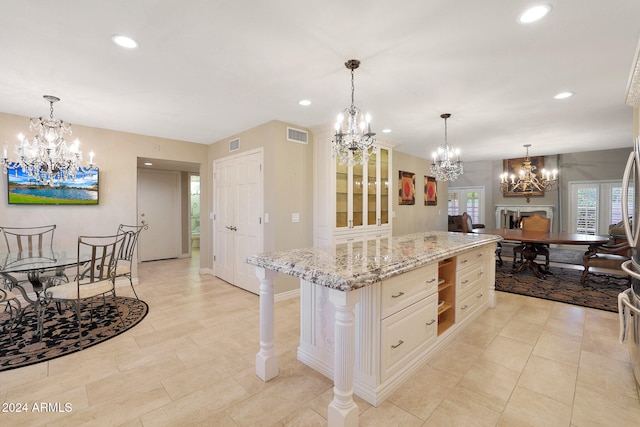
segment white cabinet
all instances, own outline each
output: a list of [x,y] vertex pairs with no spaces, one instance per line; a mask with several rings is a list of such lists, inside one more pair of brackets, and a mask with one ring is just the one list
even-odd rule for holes
[[[484,273],[494,267],[495,242],[479,248],[448,254],[447,258],[435,260],[407,272],[387,278],[359,289],[360,295],[354,311],[355,351],[353,390],[356,394],[374,406],[380,404],[416,372],[429,357],[457,336],[465,324],[471,321],[489,306],[489,292],[492,276]],[[301,279],[301,295],[300,344],[297,355],[299,360],[328,377],[333,378],[334,349],[337,344],[334,335],[335,308],[329,300],[329,288]],[[362,239],[342,244],[338,253],[347,253],[348,267],[366,264],[371,268],[389,254],[386,241]]]
[[488,300],[488,291],[485,278],[487,266],[485,262],[486,252],[482,247],[475,250],[465,253],[457,257],[457,272],[456,289],[457,293],[456,316],[457,321],[462,321],[479,307],[483,306]]
[[381,287],[382,299],[381,297],[382,317],[385,318],[409,306],[434,293],[435,293],[438,274],[437,264],[433,263],[428,265],[384,281],[384,286]]
[[437,293],[432,293],[431,295],[408,307],[397,312],[382,320],[381,331],[381,378],[383,382],[403,367],[417,354],[433,343],[437,337]]
[[352,166],[342,165],[335,158],[335,204],[336,208],[335,229],[336,234],[350,229],[352,230],[369,229],[373,227],[380,227],[389,225],[390,193],[390,149],[378,146],[365,165],[356,164]]
[[384,233],[391,236],[392,182],[392,151],[395,143],[380,137],[376,137],[376,150],[365,165],[340,165],[338,160],[333,156],[332,149],[333,128],[322,127],[311,130],[314,136],[314,246],[323,246],[341,242],[354,236],[374,235]]

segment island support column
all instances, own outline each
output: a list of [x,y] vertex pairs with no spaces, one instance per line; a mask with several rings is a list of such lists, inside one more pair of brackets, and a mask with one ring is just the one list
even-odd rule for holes
[[260,282],[260,349],[256,356],[256,375],[264,381],[268,381],[279,375],[279,357],[275,350],[274,341],[274,322],[275,324],[274,309],[275,279],[278,273],[276,271],[268,270],[260,267],[256,267],[256,275]]
[[360,299],[360,289],[347,292],[330,289],[329,298],[335,308],[333,368],[334,376],[334,397],[328,408],[328,423],[329,427],[340,426],[358,426],[359,410],[353,399],[354,366],[355,360],[355,330],[354,311],[355,305]]

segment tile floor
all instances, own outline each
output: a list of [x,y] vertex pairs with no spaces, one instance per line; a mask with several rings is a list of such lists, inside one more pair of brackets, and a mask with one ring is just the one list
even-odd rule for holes
[[[28,367],[0,373],[0,400],[4,403],[28,403],[29,413],[0,413],[0,426],[60,425],[143,426],[326,426],[327,405],[332,397],[332,382],[296,360],[299,310],[297,299],[276,303],[276,345],[281,357],[281,374],[266,384],[254,375],[254,361],[259,339],[259,298],[212,277],[198,274],[198,263],[189,259],[141,263],[138,295],[150,305],[149,315],[135,328],[107,342],[78,353]],[[616,314],[498,292],[498,305],[484,314],[379,407],[372,407],[356,397],[362,426],[640,426],[640,404],[632,376],[626,347],[617,343],[618,321]],[[33,412],[33,403],[71,403],[71,412]],[[128,287],[119,288],[120,295],[133,294]]]

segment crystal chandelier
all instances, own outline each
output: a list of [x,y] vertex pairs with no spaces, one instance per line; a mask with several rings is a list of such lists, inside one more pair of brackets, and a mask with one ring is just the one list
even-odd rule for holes
[[503,194],[518,194],[526,197],[526,202],[530,203],[530,197],[535,193],[540,193],[553,190],[557,188],[558,180],[558,170],[554,169],[550,172],[543,168],[538,179],[536,172],[537,166],[531,164],[531,160],[528,151],[531,144],[525,144],[526,152],[526,156],[522,164],[518,175],[510,174],[506,171],[500,175],[500,189]]
[[358,164],[365,164],[370,156],[375,151],[375,133],[371,132],[370,121],[371,119],[369,114],[364,115],[354,104],[354,70],[358,68],[360,64],[359,60],[351,59],[345,63],[346,68],[351,69],[351,105],[338,115],[334,130],[336,131],[333,143],[334,156],[338,158],[340,164],[347,164],[351,166]]
[[439,146],[438,151],[433,153],[433,161],[431,165],[431,172],[435,177],[437,181],[453,181],[463,174],[463,163],[460,159],[460,153],[459,149],[454,149],[447,143],[447,120],[452,114],[446,113],[439,116],[444,119],[445,127],[445,141],[444,145]]
[[9,161],[8,156],[8,150],[6,141],[3,150],[3,156],[0,160],[5,174],[10,170],[14,170],[17,175],[20,168],[35,185],[43,185],[56,186],[65,181],[74,181],[79,177],[96,170],[93,162],[94,152],[90,153],[89,163],[87,167],[82,167],[82,153],[79,149],[79,142],[77,138],[70,146],[65,139],[65,135],[71,135],[71,124],[53,118],[53,104],[61,100],[57,97],[49,95],[43,95],[50,105],[50,118],[30,118],[29,130],[39,133],[30,139],[19,133],[18,138],[21,142],[15,146],[16,161]]

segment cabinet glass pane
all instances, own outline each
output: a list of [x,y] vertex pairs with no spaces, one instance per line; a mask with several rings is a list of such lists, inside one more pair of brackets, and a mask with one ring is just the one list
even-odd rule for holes
[[348,227],[348,222],[348,170],[346,165],[340,165],[338,161],[336,163],[336,227]]
[[380,191],[381,195],[380,199],[381,207],[380,206],[381,212],[380,220],[381,224],[389,224],[389,217],[388,213],[389,205],[389,189],[390,185],[389,178],[389,150],[380,148],[380,169],[381,173],[380,180]]
[[367,200],[367,209],[368,213],[367,218],[367,225],[377,225],[376,193],[377,195],[377,177],[376,173],[377,159],[375,152],[368,160],[367,171],[367,176],[368,180],[367,185],[367,190],[368,195]]
[[363,166],[359,164],[353,166],[353,174],[352,178],[353,190],[353,226],[363,226],[363,185],[364,181],[363,170]]

